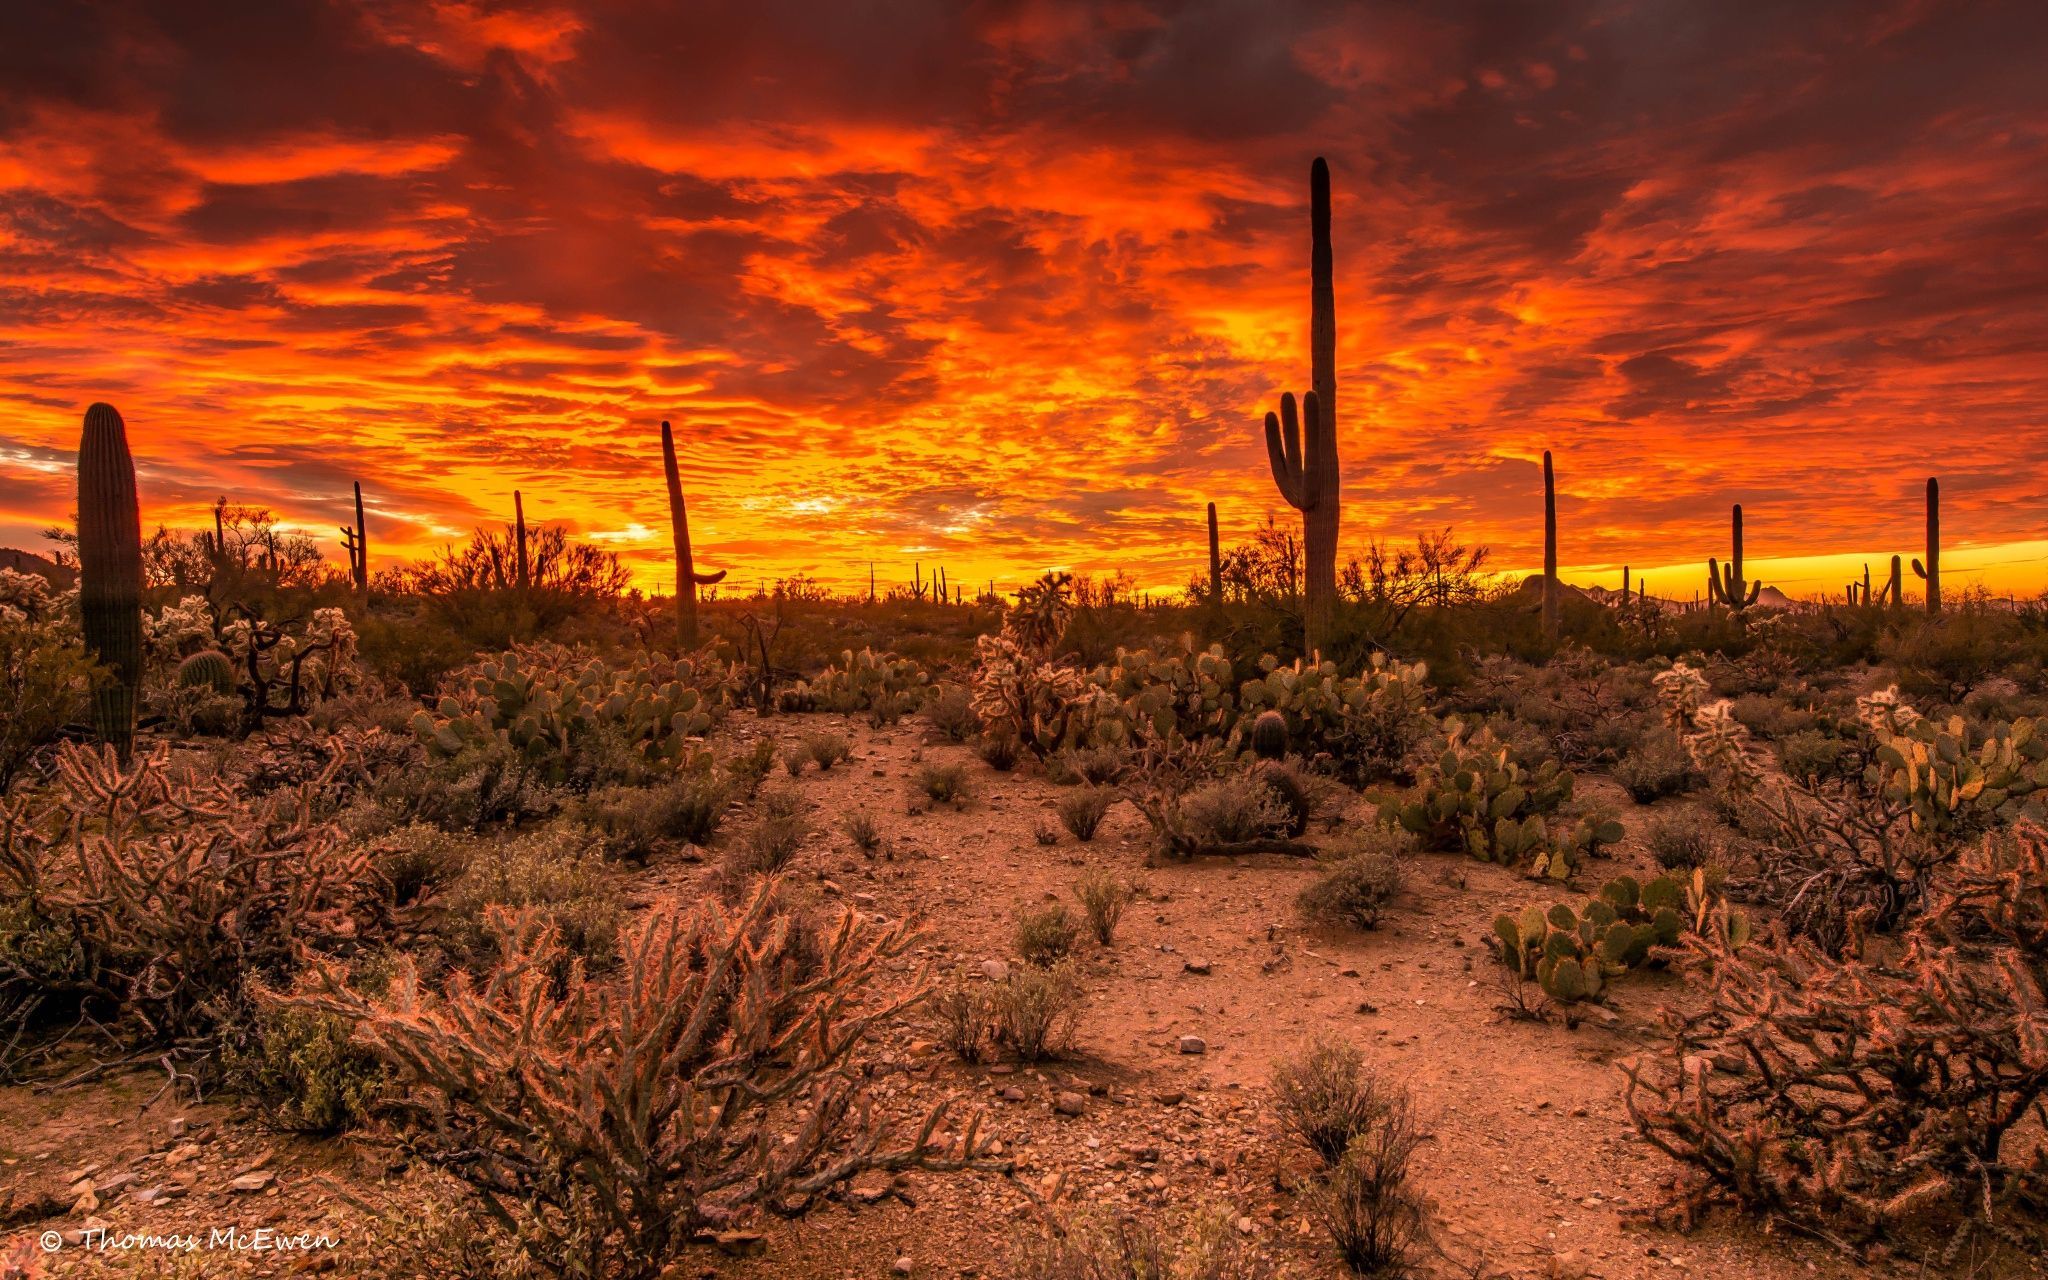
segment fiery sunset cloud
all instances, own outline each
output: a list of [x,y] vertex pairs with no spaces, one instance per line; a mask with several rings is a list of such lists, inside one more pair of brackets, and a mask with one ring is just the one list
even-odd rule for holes
[[970,584],[1067,566],[1177,587],[1203,557],[1202,504],[1217,501],[1229,541],[1287,510],[1271,486],[1258,421],[1282,391],[1307,384],[1307,167],[1321,153],[1334,168],[1345,551],[1449,523],[1515,568],[1538,560],[1541,450],[1557,452],[1564,561],[1575,580],[1617,582],[1621,563],[1688,597],[1742,501],[1752,564],[1793,596],[1838,587],[1862,561],[1918,552],[1923,478],[1942,477],[1952,579],[2031,592],[2048,582],[2048,10],[2036,3],[1617,0],[1385,4],[1119,3],[417,3],[11,4],[0,21],[0,545],[30,547],[72,507],[71,455],[84,405],[106,398],[128,416],[149,521],[196,526],[220,493],[332,538],[360,478],[379,566],[509,517],[511,498],[624,555],[650,587],[669,572],[657,422],[676,421],[700,568],[728,568],[739,585],[801,571],[835,584],[902,581],[914,559]]

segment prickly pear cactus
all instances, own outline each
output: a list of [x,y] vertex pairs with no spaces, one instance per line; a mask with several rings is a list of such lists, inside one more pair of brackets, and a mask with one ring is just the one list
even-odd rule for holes
[[1908,810],[1914,830],[1941,836],[2017,815],[2038,801],[2037,793],[2048,792],[2048,741],[2037,721],[2024,717],[1998,726],[1973,744],[1971,728],[1960,715],[1938,723],[1899,700],[1895,686],[1858,699],[1859,718],[1878,743],[1871,767],[1884,797]]
[[785,712],[826,711],[848,714],[865,712],[876,725],[893,723],[920,707],[931,687],[931,677],[916,661],[864,647],[860,652],[843,651],[840,663],[827,667],[815,680],[799,682],[781,694],[778,705]]
[[1279,665],[1269,654],[1262,664],[1264,676],[1244,682],[1239,691],[1240,715],[1238,733],[1247,739],[1258,716],[1265,711],[1279,712],[1286,721],[1289,748],[1304,755],[1327,753],[1339,764],[1397,760],[1435,727],[1428,708],[1427,668],[1422,664],[1405,664],[1375,653],[1369,666],[1354,677],[1341,676],[1335,663]]
[[455,690],[441,698],[435,712],[416,712],[411,726],[430,753],[446,759],[495,738],[505,740],[553,780],[563,781],[575,749],[592,734],[609,729],[637,746],[650,762],[685,760],[713,722],[700,693],[689,682],[694,670],[687,660],[670,661],[648,653],[623,669],[555,646],[520,647],[473,664]]
[[1688,932],[1730,948],[1742,946],[1750,938],[1747,919],[1730,909],[1702,869],[1695,871],[1689,882],[1663,875],[1644,884],[1629,876],[1616,877],[1576,908],[1560,902],[1546,909],[1531,905],[1517,914],[1496,917],[1491,944],[1501,960],[1523,980],[1535,980],[1552,999],[1561,1003],[1596,999],[1608,981],[1639,968],[1659,964]]
[[1428,849],[1464,852],[1483,861],[1498,862],[1554,879],[1563,880],[1576,864],[1572,849],[1552,838],[1545,820],[1572,795],[1573,775],[1552,758],[1528,766],[1514,758],[1511,748],[1483,728],[1473,734],[1464,723],[1452,720],[1444,751],[1418,773],[1419,799],[1389,802],[1382,806],[1381,819],[1421,837]]

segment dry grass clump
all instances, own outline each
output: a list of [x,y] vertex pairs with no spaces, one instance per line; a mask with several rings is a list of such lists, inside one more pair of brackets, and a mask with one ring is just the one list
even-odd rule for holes
[[573,826],[560,823],[525,833],[472,841],[463,872],[451,883],[444,897],[443,935],[460,960],[487,965],[495,958],[498,937],[488,923],[494,909],[524,909],[553,928],[561,950],[600,968],[613,958],[624,912],[620,882],[596,843]]
[[1026,1062],[1039,1062],[1055,1056],[1070,1046],[1083,999],[1078,966],[1072,959],[1062,959],[1047,969],[1032,965],[1014,966],[1003,981],[992,985],[990,995],[995,1040]]
[[1720,844],[1711,828],[1701,821],[1666,817],[1653,821],[1645,828],[1644,839],[1653,858],[1659,866],[1667,870],[1689,870],[1712,865],[1720,859]]
[[1136,897],[1136,891],[1132,886],[1106,869],[1098,868],[1083,875],[1072,887],[1075,896],[1081,902],[1091,931],[1101,945],[1108,946],[1113,943],[1116,928],[1125,910]]
[[1380,1078],[1350,1043],[1327,1037],[1316,1042],[1301,1058],[1280,1064],[1273,1077],[1275,1103],[1283,1128],[1301,1140],[1322,1161],[1323,1171],[1304,1188],[1304,1205],[1309,1217],[1333,1243],[1343,1264],[1355,1274],[1371,1276],[1408,1275],[1416,1248],[1428,1240],[1428,1204],[1410,1182],[1411,1159],[1422,1140],[1407,1091]]
[[1267,1280],[1277,1274],[1275,1264],[1259,1252],[1256,1244],[1235,1229],[1230,1213],[1209,1212],[1199,1215],[1186,1231],[1176,1236],[1157,1220],[1091,1219],[1076,1223],[1045,1222],[1038,1230],[1020,1235],[1011,1246],[1006,1275],[1013,1280]]
[[974,711],[970,692],[963,685],[945,684],[937,687],[923,707],[923,715],[934,731],[945,741],[963,743],[973,739],[982,729],[980,718]]
[[882,847],[885,839],[874,817],[865,810],[852,810],[841,817],[840,828],[857,850],[872,858]]
[[1676,733],[1659,725],[1643,733],[1631,747],[1625,748],[1611,768],[1611,775],[1637,804],[1649,804],[1666,797],[1685,793],[1697,779],[1692,763]]
[[649,787],[613,787],[590,793],[574,811],[578,820],[604,836],[607,855],[636,864],[644,863],[664,842],[681,841],[699,845],[707,843],[720,825],[731,798],[727,782],[705,769]]
[[1248,772],[1222,777],[1192,790],[1180,800],[1180,816],[1190,834],[1202,845],[1226,847],[1286,833],[1294,824],[1294,818],[1279,795],[1261,778]]
[[1080,937],[1080,927],[1072,918],[1063,904],[1053,902],[1022,910],[1018,914],[1015,932],[1015,945],[1019,956],[1028,964],[1043,968],[1053,965],[1073,952]]
[[1377,830],[1325,864],[1321,875],[1302,890],[1296,902],[1303,914],[1316,921],[1366,930],[1375,928],[1384,910],[1399,893],[1404,884],[1404,862],[1397,851],[1402,845],[1391,833]]
[[912,777],[913,793],[924,802],[962,807],[971,797],[972,789],[965,766],[956,762],[928,762],[921,765]]
[[992,769],[998,772],[1007,772],[1015,766],[1021,747],[1013,734],[1000,731],[992,731],[977,740],[976,751],[980,758]]
[[1070,833],[1083,842],[1091,841],[1102,820],[1117,798],[1115,791],[1109,787],[1091,785],[1063,793],[1057,801],[1057,811],[1062,823]]

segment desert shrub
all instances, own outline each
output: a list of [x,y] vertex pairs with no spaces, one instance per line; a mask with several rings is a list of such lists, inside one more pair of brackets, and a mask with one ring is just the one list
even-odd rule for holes
[[614,957],[623,914],[623,896],[617,876],[607,864],[600,844],[570,825],[558,824],[532,831],[473,842],[467,863],[444,897],[444,937],[458,955],[477,965],[493,964],[500,934],[490,923],[497,909],[521,910],[550,927],[559,950],[602,968]]
[[845,736],[834,733],[815,733],[805,735],[801,745],[806,756],[817,764],[821,771],[828,771],[836,764],[849,758],[852,753],[851,744]]
[[799,980],[789,954],[796,930],[772,912],[773,885],[764,885],[743,909],[728,912],[705,900],[689,911],[659,907],[624,937],[618,978],[595,980],[565,953],[553,930],[530,914],[493,913],[500,961],[474,979],[460,972],[436,990],[402,957],[385,996],[367,996],[330,965],[316,968],[313,989],[289,1003],[344,1019],[411,1084],[441,1099],[438,1123],[414,1136],[418,1151],[467,1182],[534,1264],[552,1274],[655,1280],[700,1233],[729,1229],[762,1210],[795,1217],[844,1180],[867,1170],[997,1168],[973,1123],[950,1150],[934,1146],[944,1106],[903,1145],[892,1145],[855,1103],[856,1058],[869,1038],[924,996],[922,989],[885,994],[877,988],[915,940],[903,927],[879,930],[850,915],[842,920],[810,976]]
[[1711,865],[1719,861],[1720,845],[1711,828],[1698,820],[1667,817],[1652,821],[1644,831],[1645,844],[1658,867],[1673,871],[1686,871]]
[[720,824],[730,799],[723,780],[708,768],[690,770],[665,783],[647,787],[616,787],[590,793],[576,808],[577,820],[603,835],[605,851],[610,856],[633,863],[644,863],[661,843],[676,839],[699,845],[707,843]]
[[1771,940],[1736,953],[1709,937],[1694,945],[1693,963],[1710,987],[1706,1007],[1689,1014],[1666,1011],[1670,1040],[1654,1056],[1628,1065],[1627,1107],[1640,1134],[1691,1171],[1670,1207],[1686,1222],[1717,1199],[1807,1225],[1854,1243],[1916,1223],[2009,1230],[2015,1212],[2048,1196],[2048,1169],[2014,1125],[2048,1097],[2048,1051],[2043,1050],[2041,1000],[2048,987],[2048,832],[2026,824],[1982,840],[1940,873],[1927,909],[1879,959],[1836,959],[1804,939]]
[[1308,1217],[1332,1243],[1341,1262],[1352,1274],[1371,1277],[1399,1277],[1413,1274],[1414,1255],[1431,1237],[1428,1202],[1410,1180],[1413,1154],[1423,1140],[1405,1092],[1389,1092],[1377,1120],[1353,1140],[1327,1176],[1311,1185],[1303,1198]]
[[1073,952],[1080,936],[1080,928],[1061,903],[1052,902],[1022,910],[1018,913],[1014,940],[1018,955],[1028,964],[1040,967],[1050,967]]
[[1101,786],[1116,782],[1128,763],[1128,752],[1122,747],[1110,744],[1065,749],[1048,759],[1048,775],[1057,783]]
[[49,1014],[73,1005],[147,1041],[207,1042],[244,1013],[253,982],[280,981],[294,969],[299,951],[358,945],[375,937],[380,912],[370,887],[375,879],[365,852],[333,825],[313,819],[320,781],[250,800],[216,777],[190,778],[173,767],[167,747],[122,763],[110,748],[91,750],[65,744],[56,753],[53,785],[0,798],[0,900],[15,909],[0,917],[0,1007],[22,993],[43,1001]]
[[810,803],[801,788],[791,783],[778,781],[770,785],[764,785],[753,796],[753,807],[756,817],[776,819],[804,816],[810,810]]
[[1078,968],[1072,959],[1064,959],[1045,969],[1035,965],[1014,966],[1002,981],[992,984],[989,995],[997,1042],[1026,1062],[1041,1062],[1069,1048],[1083,999]]
[[732,777],[741,796],[751,798],[773,769],[777,752],[777,743],[771,738],[764,737],[756,740],[748,750],[727,758],[722,765]]
[[1090,786],[1062,794],[1056,802],[1057,809],[1061,822],[1074,837],[1083,842],[1091,841],[1099,825],[1116,798],[1116,793],[1111,788]]
[[1768,740],[1779,739],[1794,733],[1811,730],[1818,720],[1812,711],[1789,704],[1779,697],[1761,694],[1746,694],[1732,701],[1732,714],[1756,736]]
[[1388,1105],[1387,1089],[1366,1063],[1360,1050],[1348,1041],[1329,1035],[1317,1039],[1302,1056],[1279,1063],[1271,1074],[1274,1103],[1281,1129],[1304,1142],[1327,1165],[1337,1165],[1352,1141],[1382,1120]]
[[1060,843],[1060,829],[1041,818],[1036,821],[1033,834],[1036,843],[1042,847],[1054,847]]
[[782,750],[780,758],[786,772],[792,778],[798,777],[809,760],[808,752],[800,744],[787,747]]
[[1659,726],[1644,733],[1631,749],[1625,750],[1611,767],[1611,775],[1636,803],[1646,805],[1667,797],[1684,793],[1693,783],[1694,775],[1691,763],[1678,736],[1668,728]]
[[1189,831],[1202,845],[1213,847],[1240,845],[1285,834],[1294,824],[1294,816],[1263,776],[1237,771],[1189,791],[1181,803],[1181,814]]
[[1403,886],[1403,862],[1397,851],[1400,843],[1384,832],[1376,832],[1344,849],[1338,856],[1326,861],[1319,876],[1301,891],[1297,901],[1301,911],[1311,919],[1366,930],[1375,928],[1381,915]]
[[1004,732],[992,732],[980,738],[976,744],[977,755],[996,772],[1006,772],[1014,768],[1019,752],[1019,745],[1014,736]]
[[1102,946],[1112,945],[1116,928],[1124,911],[1136,897],[1136,892],[1129,884],[1106,869],[1098,868],[1083,875],[1073,886],[1073,892],[1082,905],[1091,931]]
[[392,1086],[392,1073],[376,1055],[353,1041],[353,1027],[334,1015],[258,997],[247,1044],[232,1045],[225,1061],[229,1083],[264,1100],[260,1116],[267,1125],[286,1131],[330,1135],[363,1125]]
[[1267,1280],[1277,1274],[1274,1264],[1259,1252],[1257,1245],[1235,1229],[1231,1214],[1211,1212],[1200,1216],[1188,1230],[1176,1237],[1155,1221],[1135,1221],[1128,1218],[1047,1224],[1041,1229],[1020,1234],[1010,1247],[1007,1280]]
[[981,732],[981,721],[974,711],[970,692],[963,686],[956,684],[944,684],[937,687],[927,699],[922,713],[934,731],[946,742],[964,743],[973,739]]
[[220,693],[206,685],[176,685],[160,689],[145,690],[145,704],[150,713],[160,717],[173,733],[180,737],[222,737],[235,734],[243,727],[244,703],[239,697]]
[[1780,764],[1788,776],[1800,782],[1812,785],[1840,776],[1846,763],[1854,763],[1854,756],[1846,740],[1815,730],[1808,730],[1790,734],[1779,740],[1777,745]]
[[0,795],[4,795],[17,773],[37,754],[57,741],[66,725],[81,721],[98,670],[85,653],[74,629],[61,626],[43,579],[0,568],[0,654],[0,703],[7,713],[0,717]]
[[965,1063],[976,1064],[989,1061],[996,1051],[999,1030],[994,1000],[987,985],[969,979],[963,975],[934,991],[929,1003],[939,1042]]
[[375,801],[390,823],[427,822],[451,831],[479,832],[517,825],[554,814],[563,804],[566,793],[548,784],[533,764],[507,742],[492,740],[466,745],[457,753],[434,758],[421,767],[394,771],[379,779]]
[[2016,619],[1982,600],[1967,599],[1937,615],[1917,617],[1880,642],[1880,656],[1894,669],[1901,692],[1910,697],[1930,699],[1954,706],[1987,680],[2007,672],[2024,654]]
[[972,794],[966,767],[956,762],[927,762],[919,767],[912,778],[914,792],[932,804],[950,804],[957,808],[965,804]]
[[726,848],[720,864],[715,887],[728,902],[737,902],[749,894],[754,881],[761,877],[777,875],[790,865],[811,833],[808,817],[803,813],[762,812]]
[[469,864],[473,842],[425,823],[413,823],[380,833],[364,842],[371,865],[388,886],[394,904],[403,907],[428,899],[455,881]]
[[863,809],[847,812],[841,819],[841,830],[859,851],[868,856],[872,856],[883,846],[884,838],[878,825],[872,815]]

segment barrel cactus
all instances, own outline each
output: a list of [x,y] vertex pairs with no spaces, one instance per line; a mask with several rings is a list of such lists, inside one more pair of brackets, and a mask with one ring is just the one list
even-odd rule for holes
[[1268,710],[1260,713],[1254,721],[1250,737],[1251,745],[1255,755],[1264,760],[1277,760],[1286,753],[1288,732],[1285,717],[1277,711]]
[[111,672],[111,678],[95,687],[93,703],[95,729],[101,739],[125,756],[132,747],[137,696],[143,669],[141,532],[134,468],[122,417],[112,405],[95,402],[85,414],[78,456],[79,601],[83,635],[88,652]]
[[179,688],[207,688],[218,694],[229,695],[235,691],[236,683],[233,665],[227,655],[217,650],[205,650],[193,654],[183,660],[176,669],[175,682]]

